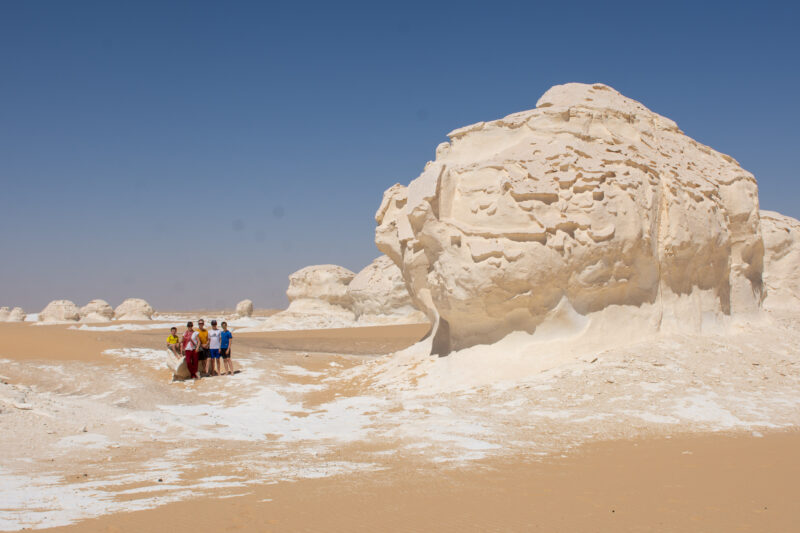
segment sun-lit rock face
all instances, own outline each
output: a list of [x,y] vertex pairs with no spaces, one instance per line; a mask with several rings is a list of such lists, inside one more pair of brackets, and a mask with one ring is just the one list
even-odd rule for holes
[[353,301],[347,291],[347,286],[355,275],[352,271],[338,265],[313,265],[302,268],[289,276],[289,286],[286,293],[290,303],[287,309],[271,316],[260,327],[265,330],[278,329],[319,329],[339,327],[352,327],[356,319],[351,307]]
[[146,300],[138,298],[128,298],[119,305],[114,311],[114,317],[118,320],[151,320],[154,313],[154,310]]
[[8,322],[24,322],[27,316],[23,309],[19,307],[14,307],[10,312],[6,320]]
[[347,291],[347,286],[355,275],[352,271],[338,265],[312,265],[301,269],[290,275],[289,280],[289,286],[286,293],[290,303],[290,307],[296,302],[304,300],[318,300],[333,305],[348,307],[353,303]]
[[38,318],[40,322],[53,322],[78,321],[80,317],[79,309],[74,303],[68,300],[56,300],[51,302],[39,313]]
[[764,267],[764,281],[766,289],[766,298],[763,305],[768,309],[788,309],[796,311],[800,302],[800,222],[796,219],[774,212],[761,210],[761,226],[765,248]]
[[241,317],[249,317],[253,315],[254,305],[252,300],[246,299],[239,302],[236,307],[236,314]]
[[515,330],[534,332],[558,307],[585,316],[620,305],[635,310],[649,327],[698,328],[710,318],[758,310],[762,299],[763,244],[761,240],[756,180],[733,159],[689,138],[672,122],[607,86],[570,83],[550,88],[537,103],[536,109],[457,129],[436,149],[436,157],[408,187],[396,185],[386,191],[377,215],[376,244],[399,266],[414,301],[434,321],[433,352],[438,353],[497,340]]
[[88,322],[109,322],[114,316],[114,310],[107,302],[101,299],[96,299],[91,301],[80,309],[80,315],[81,321]]
[[399,268],[386,255],[381,255],[357,274],[348,285],[348,292],[352,300],[352,308],[357,320],[361,322],[378,323],[411,323],[424,322],[427,317],[414,306]]

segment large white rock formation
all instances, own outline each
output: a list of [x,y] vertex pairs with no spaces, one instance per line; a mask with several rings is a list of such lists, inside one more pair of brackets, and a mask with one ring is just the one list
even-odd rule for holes
[[536,332],[541,325],[559,323],[559,335],[594,329],[611,337],[670,328],[699,328],[726,323],[726,316],[757,311],[761,305],[763,252],[756,180],[733,159],[689,138],[672,122],[607,86],[571,83],[548,89],[534,109],[455,130],[436,150],[436,157],[408,187],[396,185],[386,191],[377,215],[376,244],[399,266],[414,301],[434,322],[431,350],[436,353],[498,340],[513,331]]
[[19,307],[14,307],[10,312],[5,320],[8,322],[24,322],[27,316],[23,309]]
[[107,302],[101,299],[94,299],[80,309],[80,315],[81,321],[88,322],[109,322],[114,316],[114,310]]
[[761,226],[765,248],[764,263],[764,281],[766,288],[766,298],[763,306],[768,309],[787,309],[795,311],[800,308],[800,221],[791,217],[785,216],[775,212],[761,210]]
[[114,311],[115,318],[119,320],[150,320],[154,312],[153,308],[145,300],[137,298],[128,298],[119,305]]
[[352,271],[337,265],[314,265],[302,268],[289,276],[289,286],[286,293],[290,303],[287,309],[269,317],[265,324],[264,329],[310,329],[352,326],[356,318],[351,308],[352,300],[347,291],[347,286],[355,275]]
[[51,302],[39,313],[38,318],[40,322],[53,322],[78,321],[80,317],[79,309],[74,303],[68,300],[56,300]]
[[386,255],[381,255],[357,274],[347,286],[347,291],[352,301],[352,309],[358,322],[374,324],[387,323],[414,323],[426,321],[426,316],[414,306],[405,284],[400,269]]
[[252,300],[246,299],[239,302],[236,307],[236,314],[240,317],[249,317],[253,315],[254,306]]

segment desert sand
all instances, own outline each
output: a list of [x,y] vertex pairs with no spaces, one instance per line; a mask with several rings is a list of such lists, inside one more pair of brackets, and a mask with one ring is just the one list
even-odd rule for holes
[[[736,352],[727,341],[676,337],[533,374],[526,379],[495,379],[491,387],[470,376],[432,386],[417,369],[409,368],[409,379],[387,383],[385,354],[413,344],[427,333],[427,324],[329,330],[235,333],[236,376],[205,378],[197,383],[172,382],[160,356],[166,329],[95,331],[62,324],[42,325],[0,324],[3,338],[18,339],[3,346],[0,415],[4,428],[0,442],[6,452],[0,474],[0,527],[5,530],[62,526],[82,531],[129,531],[167,526],[180,532],[210,526],[248,531],[412,530],[473,531],[573,530],[589,526],[599,531],[631,530],[779,530],[800,518],[796,507],[800,406],[796,332],[787,327],[786,338],[769,352],[758,348],[756,337],[746,353]],[[638,349],[647,354],[638,365],[633,359]],[[448,365],[448,358],[437,358],[433,364]],[[433,377],[442,369],[425,369]]]

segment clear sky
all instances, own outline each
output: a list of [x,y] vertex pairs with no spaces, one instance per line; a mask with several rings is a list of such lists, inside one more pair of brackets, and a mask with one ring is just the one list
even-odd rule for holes
[[0,303],[38,312],[50,299],[69,298],[79,305],[98,297],[115,305],[128,296],[144,297],[159,309],[231,306],[248,296],[260,307],[284,307],[288,274],[308,264],[335,263],[357,271],[379,254],[374,244],[374,215],[386,187],[415,179],[449,130],[530,108],[550,85],[574,81],[605,83],[675,121],[689,136],[731,155],[758,178],[762,207],[800,218],[800,185],[797,156],[800,145],[800,11],[795,2],[391,2],[158,2],[10,1],[0,2],[0,251]]

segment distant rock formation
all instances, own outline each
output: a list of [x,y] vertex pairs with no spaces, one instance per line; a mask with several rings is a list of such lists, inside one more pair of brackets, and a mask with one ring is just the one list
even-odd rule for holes
[[618,337],[673,328],[697,330],[722,324],[726,316],[757,311],[761,306],[763,253],[756,180],[733,159],[687,137],[675,123],[605,85],[572,83],[553,87],[542,96],[535,109],[457,129],[436,149],[436,157],[408,187],[396,185],[387,190],[377,214],[376,244],[399,266],[414,303],[434,322],[430,351],[441,354],[477,344],[492,343],[514,331],[535,332],[542,324],[554,321],[563,326],[560,335],[593,329]]
[[379,324],[425,322],[426,316],[414,308],[398,269],[385,257],[379,257],[357,275],[345,268],[335,265],[316,265],[305,267],[290,275],[287,296],[290,302],[288,308],[271,316],[254,329],[263,330],[340,328]]
[[5,306],[4,307],[0,307],[0,322],[7,322],[10,314],[10,310],[9,307]]
[[111,321],[114,316],[114,310],[107,302],[101,299],[96,299],[91,301],[80,309],[80,319],[84,322],[106,322]]
[[386,255],[381,255],[357,274],[347,286],[347,291],[352,302],[351,307],[358,322],[375,324],[386,323],[418,323],[427,321],[425,314],[415,308],[407,289],[400,270]]
[[114,315],[117,320],[151,320],[154,313],[153,309],[147,301],[137,298],[128,298],[119,305],[114,311]]
[[356,274],[347,269],[336,265],[314,265],[300,269],[289,276],[289,286],[286,293],[290,303],[286,310],[271,316],[267,322],[266,328],[310,329],[351,326],[356,319],[351,309],[352,300],[347,291],[347,286]]
[[23,309],[19,307],[14,307],[10,312],[5,322],[24,322],[27,316]]
[[236,307],[236,314],[240,317],[249,317],[253,315],[254,306],[252,300],[246,299],[239,302]]
[[68,300],[56,300],[51,302],[38,314],[38,320],[41,322],[54,322],[77,321],[80,319],[80,315],[78,307],[72,302]]
[[762,210],[760,214],[762,231],[765,248],[764,263],[764,281],[766,288],[766,298],[763,306],[768,309],[789,309],[796,312],[800,307],[800,222],[796,219],[775,212]]

